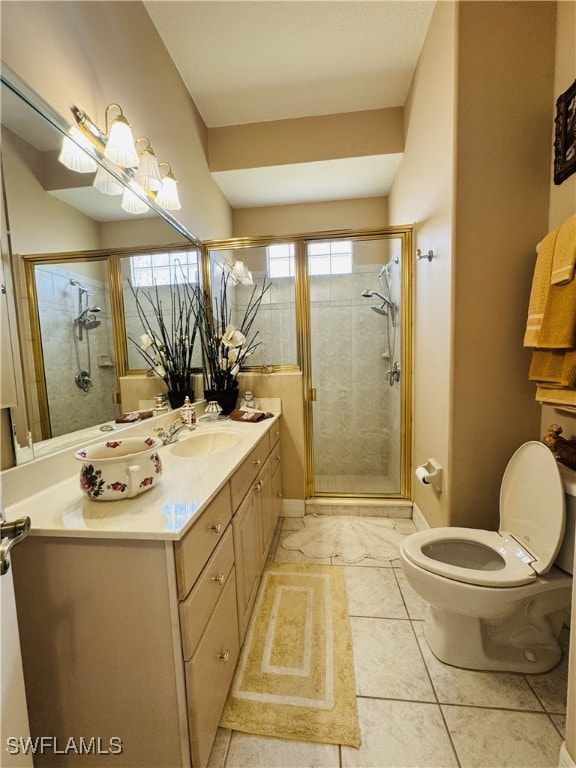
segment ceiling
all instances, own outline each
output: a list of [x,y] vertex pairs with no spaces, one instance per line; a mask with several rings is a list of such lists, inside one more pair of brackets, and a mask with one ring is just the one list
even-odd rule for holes
[[[208,128],[403,106],[427,31],[435,2],[425,0],[234,0],[145,0],[144,4]],[[387,195],[402,155],[394,154],[219,172],[212,174],[233,208],[297,203]]]

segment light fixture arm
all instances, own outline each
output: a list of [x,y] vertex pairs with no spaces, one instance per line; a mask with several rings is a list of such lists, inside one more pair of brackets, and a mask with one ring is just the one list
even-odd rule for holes
[[113,120],[116,122],[120,122],[129,125],[127,120],[120,105],[116,103],[111,103],[106,107],[105,112],[105,126],[106,136],[109,136],[110,131],[109,120],[109,111],[114,108],[117,108],[119,111],[119,115]]

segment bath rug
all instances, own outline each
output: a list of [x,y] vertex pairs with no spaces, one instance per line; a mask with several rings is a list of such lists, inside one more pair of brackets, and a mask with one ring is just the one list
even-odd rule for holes
[[319,516],[307,515],[303,518],[304,528],[285,538],[282,542],[283,549],[298,550],[310,557],[317,558],[337,557],[346,563],[354,563],[366,558],[381,560],[391,560],[399,557],[399,547],[406,535],[396,530],[396,522],[387,518],[348,516]]
[[240,658],[220,723],[222,727],[263,736],[360,747],[361,741],[357,707],[351,632],[344,579],[341,567],[274,563],[266,566]]

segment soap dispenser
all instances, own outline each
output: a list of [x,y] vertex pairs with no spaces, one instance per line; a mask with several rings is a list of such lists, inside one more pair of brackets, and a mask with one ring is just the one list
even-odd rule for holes
[[196,414],[194,406],[190,402],[189,396],[186,396],[184,402],[183,406],[181,408],[181,417],[184,422],[185,423],[190,426],[194,425],[196,422]]

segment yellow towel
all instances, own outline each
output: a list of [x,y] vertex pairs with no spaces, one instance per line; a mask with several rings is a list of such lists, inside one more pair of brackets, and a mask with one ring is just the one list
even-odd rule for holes
[[576,278],[567,283],[560,285],[551,285],[548,294],[543,318],[541,324],[536,346],[539,348],[556,349],[576,348]]
[[560,285],[570,282],[574,277],[576,266],[576,215],[571,217],[559,228],[554,253],[551,276],[551,285]]
[[558,389],[542,387],[537,387],[536,400],[544,404],[573,407],[576,407],[576,389]]
[[540,246],[535,267],[530,297],[526,330],[524,340],[524,347],[538,347],[539,334],[546,307],[550,286],[554,249],[558,230],[554,230],[545,236]]
[[533,350],[529,376],[529,380],[537,382],[547,387],[576,387],[576,350]]

